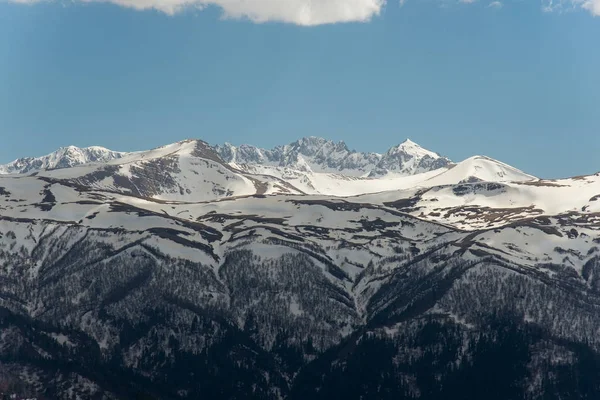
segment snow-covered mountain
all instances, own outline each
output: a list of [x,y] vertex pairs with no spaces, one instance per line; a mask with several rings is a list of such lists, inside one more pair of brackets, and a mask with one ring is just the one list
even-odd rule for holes
[[223,161],[210,145],[200,140],[185,140],[146,151],[121,154],[121,158],[116,158],[104,163],[84,164],[68,168],[36,171],[36,175],[49,179],[62,181],[88,188],[139,197],[170,201],[187,201],[192,202],[216,200],[229,197],[277,193],[303,193],[285,181],[273,176],[256,176],[236,169]]
[[[355,177],[380,176],[391,172],[406,176],[448,167],[453,164],[450,160],[426,149],[409,140],[389,149],[385,154],[357,152],[349,149],[343,141],[338,143],[318,137],[306,137],[288,145],[278,146],[270,150],[263,149],[250,145],[242,145],[238,147],[229,144],[213,146],[213,148],[222,160],[233,165],[247,165],[293,169],[300,172],[332,173]],[[41,170],[67,168],[92,163],[105,163],[131,154],[122,152],[113,151],[97,146],[82,148],[67,146],[45,156],[20,158],[8,164],[0,165],[0,174],[29,173]],[[133,153],[141,158],[144,151]]]
[[186,140],[147,151],[128,153],[115,152],[97,147],[82,149],[70,147],[40,158],[21,159],[0,168],[1,173],[38,173],[49,178],[64,179],[89,187],[166,200],[191,201],[207,201],[225,197],[259,194],[294,193],[352,196],[378,192],[456,183],[468,179],[490,180],[494,182],[528,180],[536,178],[494,160],[483,158],[477,163],[477,158],[456,164],[407,140],[383,154],[351,152],[343,142],[336,143],[321,138],[309,137],[269,151],[246,145],[235,147],[231,145],[212,146],[200,140]]
[[316,137],[307,137],[285,146],[279,146],[270,150],[262,149],[249,145],[242,145],[238,147],[228,144],[216,147],[216,151],[227,163],[254,165],[287,168],[303,172],[332,173],[355,177],[378,176],[393,172],[400,175],[411,175],[451,166],[452,162],[448,159],[430,151],[424,149],[410,140],[406,140],[401,144],[390,149],[385,154],[371,153],[363,153],[352,150],[342,141],[336,143],[332,141]]
[[8,164],[0,165],[0,174],[21,174],[44,170],[62,168],[67,168],[90,163],[103,163],[123,157],[126,153],[118,152],[109,150],[103,147],[95,146],[84,148],[79,148],[74,146],[60,147],[57,151],[42,157],[30,157],[20,158]]
[[425,149],[408,139],[399,145],[391,148],[384,154],[381,157],[375,169],[371,171],[370,176],[384,175],[390,172],[393,172],[404,175],[412,175],[451,167],[453,164],[449,159],[438,154]]
[[[249,146],[232,147],[230,156],[200,140],[188,140],[107,160],[23,174],[0,175],[0,372],[46,398],[127,398],[378,399],[383,398],[431,400],[458,398],[469,400],[600,399],[600,174],[557,180],[541,180],[496,160],[480,156],[434,168],[435,156],[408,141],[367,163],[360,153],[345,154],[345,145],[314,139],[302,140],[277,156]],[[351,159],[356,161],[345,175],[338,169]]]
[[534,181],[538,178],[499,161],[483,156],[475,156],[467,159],[436,175],[425,182],[425,185],[430,187],[435,186],[449,185],[459,183],[488,182],[513,182]]

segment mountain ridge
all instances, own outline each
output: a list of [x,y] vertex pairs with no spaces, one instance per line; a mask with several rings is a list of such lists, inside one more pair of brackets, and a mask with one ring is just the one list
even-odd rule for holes
[[[246,144],[235,146],[228,143],[221,145],[211,146],[227,164],[253,164],[277,167],[285,167],[307,172],[321,172],[336,173],[352,176],[380,176],[391,172],[408,175],[445,167],[453,164],[450,160],[435,153],[424,149],[408,139],[398,145],[392,147],[385,153],[366,153],[350,150],[344,141],[337,142],[313,136],[309,136],[286,145],[280,145],[268,150]],[[114,151],[98,146],[83,148],[69,146],[40,157],[24,157],[0,166],[0,174],[19,173],[29,173],[41,170],[71,167],[96,162],[108,162],[134,154],[141,154],[149,151],[123,152]],[[174,143],[181,143],[187,140]]]

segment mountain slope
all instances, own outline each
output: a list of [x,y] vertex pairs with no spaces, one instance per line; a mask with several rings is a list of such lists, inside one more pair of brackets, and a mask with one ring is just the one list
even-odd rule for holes
[[583,219],[596,219],[600,211],[600,174],[557,180],[529,180],[527,175],[516,174],[507,175],[511,180],[519,177],[524,180],[499,182],[477,181],[449,184],[461,175],[450,177],[443,173],[423,183],[444,183],[439,186],[428,186],[424,184],[417,188],[367,195],[358,196],[352,200],[390,206],[400,211],[432,221],[451,225],[461,229],[472,230],[502,226],[517,221],[556,215],[579,215]]
[[[592,398],[600,393],[597,383],[600,315],[600,218],[593,211],[505,221],[493,227],[467,231],[408,215],[386,200],[390,193],[345,199],[323,196],[289,195],[240,197],[225,201],[186,203],[158,201],[88,188],[69,181],[56,181],[40,176],[0,178],[0,250],[2,287],[0,291],[0,362],[52,398],[67,398],[69,388],[81,397],[134,398],[142,394],[161,399],[219,396],[223,398],[332,398],[337,394],[348,398],[382,398],[377,388],[391,388],[396,399],[481,398],[485,385],[463,389],[477,371],[496,376],[496,397],[543,399],[555,392],[566,398]],[[600,183],[591,177],[580,185],[599,190]],[[561,380],[539,380],[540,376],[558,376]],[[172,154],[172,148],[162,148],[159,155]],[[224,383],[236,375],[237,386]]]

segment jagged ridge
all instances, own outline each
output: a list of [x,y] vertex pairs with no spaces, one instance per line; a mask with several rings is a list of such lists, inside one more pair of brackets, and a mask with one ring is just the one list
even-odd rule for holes
[[336,142],[316,137],[307,137],[285,146],[278,146],[270,150],[262,149],[249,145],[242,145],[237,147],[227,143],[222,146],[217,146],[216,150],[226,162],[238,164],[252,164],[291,168],[306,172],[316,172],[337,173],[350,176],[369,176],[373,177],[385,175],[392,172],[402,175],[412,175],[451,166],[452,162],[448,159],[430,151],[424,149],[408,139],[398,146],[391,147],[385,154],[371,153],[364,153],[349,149],[344,141]]

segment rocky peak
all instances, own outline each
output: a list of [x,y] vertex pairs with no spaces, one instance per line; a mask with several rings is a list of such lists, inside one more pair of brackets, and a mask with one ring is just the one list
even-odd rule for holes
[[407,139],[400,144],[389,149],[382,157],[376,169],[371,176],[389,172],[400,173],[404,175],[412,175],[448,167],[452,165],[451,160],[436,153],[426,149],[409,139]]

